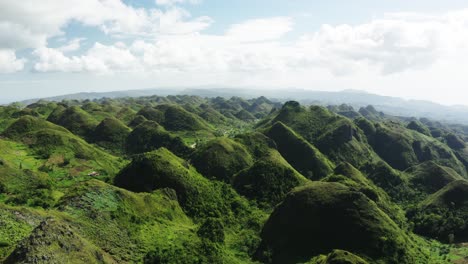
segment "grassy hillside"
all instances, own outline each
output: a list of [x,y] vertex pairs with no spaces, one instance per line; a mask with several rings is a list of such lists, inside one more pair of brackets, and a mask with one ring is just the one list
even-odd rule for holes
[[250,154],[245,148],[244,146],[231,139],[225,138],[219,138],[208,142],[196,150],[191,157],[191,162],[200,173],[209,178],[227,182],[231,182],[235,174],[241,170],[246,168],[253,164],[253,159]]
[[377,111],[371,105],[358,111],[346,104],[325,107],[288,102],[282,104],[263,97],[250,99],[213,97],[209,98],[181,95],[163,97],[154,95],[140,98],[108,98],[89,100],[40,101],[28,106],[16,104],[0,107],[0,263],[233,263],[312,263],[316,264],[371,263],[462,263],[468,255],[467,203],[468,127],[412,117],[395,117]]
[[309,179],[316,180],[320,179],[331,173],[334,165],[317,149],[298,135],[292,130],[280,122],[277,122],[269,129],[264,133],[269,137],[274,140],[281,155],[295,168]]
[[262,242],[256,254],[256,258],[266,263],[296,263],[309,260],[313,256],[329,252],[335,249],[341,249],[356,253],[374,263],[414,263],[418,260],[429,258],[424,253],[414,249],[415,242],[369,199],[364,194],[352,190],[338,183],[322,183],[316,182],[296,189],[288,195],[285,199],[274,211],[265,225],[262,234]]

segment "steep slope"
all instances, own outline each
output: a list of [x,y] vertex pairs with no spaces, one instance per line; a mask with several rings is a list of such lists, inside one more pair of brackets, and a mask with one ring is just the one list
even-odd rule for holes
[[346,161],[359,168],[369,161],[373,162],[376,158],[370,146],[368,146],[366,138],[353,122],[348,119],[333,113],[324,108],[317,106],[311,106],[308,108],[303,107],[297,102],[291,101],[284,104],[283,108],[274,116],[274,118],[266,123],[260,123],[261,126],[271,125],[279,121],[291,128],[303,137],[310,143],[315,146],[324,154],[334,162]]
[[240,172],[234,177],[233,184],[234,187],[240,194],[245,196],[258,202],[261,207],[271,207],[282,201],[286,194],[295,187],[305,184],[308,181],[285,161],[281,155],[276,150],[271,150],[269,155],[256,161],[252,166]]
[[210,141],[195,151],[191,157],[191,162],[198,171],[203,175],[211,179],[215,179],[229,183],[237,172],[250,166],[254,162],[250,154],[245,148],[245,147],[231,139],[225,138],[217,138],[217,139]]
[[93,133],[92,140],[99,145],[104,147],[115,151],[119,151],[123,150],[126,139],[131,131],[127,126],[118,120],[114,118],[105,118],[95,129]]
[[32,230],[44,220],[44,215],[34,209],[22,207],[13,207],[0,203],[0,224],[1,222],[0,231],[0,262],[4,261],[5,258],[10,255],[20,242],[31,234]]
[[[134,193],[94,180],[73,186],[65,196],[61,198],[57,208],[78,232],[89,241],[108,252],[118,262],[141,263],[147,254],[154,251],[161,252],[160,259],[165,263],[170,263],[177,259],[183,261],[204,256],[199,248],[200,240],[193,230],[197,228],[188,217],[184,214],[177,201],[173,190],[165,189],[149,193]],[[185,244],[189,249],[181,252]]]
[[414,245],[408,236],[373,203],[362,193],[354,191],[338,183],[331,183],[316,182],[296,189],[288,195],[284,201],[276,208],[265,225],[262,234],[262,242],[256,254],[256,258],[267,263],[295,263],[308,260],[312,257],[323,253],[327,254],[335,249],[343,249],[359,255],[375,263],[417,263],[427,257],[413,249]]
[[312,180],[318,180],[333,172],[333,164],[317,149],[281,122],[277,122],[272,127],[265,131],[265,134],[270,138],[274,140],[280,153],[291,165],[303,175]]
[[191,151],[184,143],[181,138],[174,136],[165,130],[162,126],[157,123],[153,121],[145,121],[134,129],[129,135],[126,140],[125,147],[127,153],[134,154],[142,153],[151,151],[163,147],[167,148],[179,155],[183,156],[187,155]]
[[114,181],[117,186],[136,192],[151,192],[158,189],[167,188],[171,188],[176,191],[179,202],[188,214],[199,216],[218,216],[224,210],[220,193],[213,186],[210,181],[201,175],[185,161],[176,156],[168,150],[163,147],[158,150],[136,156],[131,163],[116,176]]
[[347,251],[339,250],[333,250],[330,254],[326,255],[322,255],[314,258],[305,264],[368,264],[368,262],[364,260],[360,257],[353,254]]
[[415,233],[440,240],[441,241],[452,243],[457,242],[464,242],[468,241],[468,226],[466,222],[468,218],[468,181],[464,180],[453,181],[437,192],[431,195],[414,209],[410,210],[408,213],[409,218],[415,225],[414,229]]
[[269,155],[270,151],[273,149],[277,149],[276,143],[271,139],[259,132],[250,132],[236,135],[234,139],[242,144],[250,153],[255,159],[258,159]]
[[55,110],[49,117],[48,121],[64,127],[66,128],[75,134],[84,137],[90,136],[94,129],[98,125],[98,121],[94,119],[91,115],[79,107],[77,106],[72,106],[65,109],[60,108]]
[[155,109],[163,113],[164,116],[160,123],[168,130],[173,131],[189,131],[208,130],[212,130],[211,126],[202,119],[194,114],[187,111],[181,107],[176,105],[170,105],[166,104],[156,106]]
[[115,174],[119,169],[121,165],[117,158],[89,144],[82,139],[74,135],[64,128],[53,124],[45,120],[29,116],[23,116],[4,131],[3,135],[13,140],[22,142],[30,148],[40,159],[47,160],[43,165],[42,170],[47,172],[62,168],[66,168],[70,171],[80,166],[80,170],[69,174],[73,176],[82,175],[92,170],[99,171],[102,176],[109,176]]
[[428,161],[415,166],[410,168],[405,171],[409,176],[410,181],[412,184],[414,189],[419,190],[426,194],[431,194],[441,189],[451,182],[463,179],[457,172],[452,169],[448,167],[442,166],[433,161]]
[[117,263],[107,254],[80,236],[68,225],[53,219],[47,219],[32,231],[31,235],[22,241],[5,261],[4,264],[23,263],[84,263]]
[[466,168],[457,158],[451,149],[447,146],[433,138],[424,135],[418,132],[407,129],[396,123],[380,123],[376,125],[376,130],[375,134],[370,136],[373,138],[372,145],[374,149],[379,155],[383,159],[391,166],[399,170],[404,170],[410,167],[418,164],[422,162],[432,160],[444,166],[450,167],[463,176],[467,175]]
[[367,177],[349,163],[341,163],[334,169],[334,174],[322,179],[323,182],[335,182],[343,184],[353,190],[361,192],[371,200],[396,223],[402,228],[406,228],[408,227],[404,213],[404,211],[396,204],[392,200],[384,190],[378,187]]

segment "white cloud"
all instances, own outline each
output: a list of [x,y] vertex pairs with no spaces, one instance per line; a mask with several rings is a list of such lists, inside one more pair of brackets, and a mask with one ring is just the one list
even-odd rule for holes
[[[176,71],[215,71],[219,72],[242,71],[252,73],[266,71],[288,71],[314,69],[327,70],[338,77],[364,72],[387,75],[408,71],[422,71],[441,61],[448,60],[456,66],[455,58],[459,58],[468,52],[465,48],[468,44],[468,10],[435,16],[429,16],[414,14],[390,14],[383,18],[354,26],[346,25],[324,25],[316,32],[307,34],[296,40],[281,40],[293,27],[292,18],[278,17],[250,20],[233,25],[222,35],[211,35],[200,33],[213,22],[208,18],[196,18],[187,23],[181,22],[186,20],[191,16],[184,9],[172,8],[164,12],[159,10],[154,16],[160,18],[159,36],[153,41],[137,40],[128,47],[128,53],[135,57],[135,63],[141,64],[138,68],[147,72]],[[114,70],[112,64],[105,64],[108,71]],[[88,57],[93,55],[89,52]]]
[[166,10],[137,8],[127,5],[120,0],[55,0],[41,1],[40,4],[33,0],[1,0],[0,5],[0,48],[18,49],[27,48],[38,48],[46,45],[48,38],[63,34],[63,30],[68,23],[75,21],[87,26],[99,27],[105,34],[123,36],[139,36],[152,37],[165,32],[176,34],[200,31],[207,27],[212,21],[207,17],[196,18],[192,19],[188,13],[182,9],[172,6]]
[[198,4],[202,2],[202,0],[156,0],[156,4],[158,5],[167,6],[172,6],[174,5],[187,3],[192,4]]
[[25,59],[18,59],[16,56],[15,52],[12,50],[4,49],[0,49],[0,73],[11,73],[15,72],[20,71],[24,68]]
[[85,38],[76,38],[71,40],[70,40],[67,44],[59,47],[56,49],[58,50],[65,53],[70,52],[76,51],[80,49],[81,45],[81,41],[85,40],[83,39]]
[[250,42],[271,40],[275,40],[280,38],[284,35],[292,30],[293,22],[291,18],[287,17],[273,17],[275,18],[259,19],[249,20],[242,23],[236,24],[230,27],[226,33],[227,37],[240,41]]
[[[395,13],[357,25],[323,25],[315,32],[309,32],[296,39],[288,37],[294,26],[293,18],[279,17],[253,19],[232,25],[221,35],[203,33],[214,21],[208,17],[193,17],[184,9],[173,5],[183,1],[157,1],[164,9],[140,9],[127,6],[119,0],[76,0],[77,10],[67,10],[71,4],[56,0],[47,1],[43,8],[33,8],[30,1],[4,1],[0,2],[0,48],[8,49],[8,61],[14,61],[17,69],[23,68],[24,61],[16,58],[13,48],[18,47],[33,47],[36,60],[33,65],[37,72],[80,72],[102,74],[120,73],[143,73],[167,85],[202,85],[209,81],[218,84],[261,86],[297,86],[339,90],[345,88],[361,89],[366,88],[388,94],[402,93],[429,94],[427,87],[443,86],[446,82],[455,88],[445,88],[455,90],[468,81],[468,76],[462,73],[468,66],[468,9],[436,15],[429,15],[413,13]],[[98,27],[111,36],[131,35],[134,39],[127,45],[117,42],[105,45],[98,43],[74,56],[67,53],[82,48],[79,40],[73,40],[56,49],[47,48],[47,38],[62,34],[63,27],[72,19],[86,25]],[[415,87],[403,90],[403,81]],[[38,21],[39,16],[45,16],[44,20]]]
[[117,43],[111,46],[107,46],[99,43],[96,43],[91,49],[87,51],[85,55],[81,56],[74,56],[68,57],[63,54],[60,50],[43,47],[35,50],[33,54],[38,58],[38,62],[34,64],[34,69],[39,72],[90,72],[100,74],[110,74],[114,72],[130,72],[141,71],[138,59],[132,55],[124,43]]

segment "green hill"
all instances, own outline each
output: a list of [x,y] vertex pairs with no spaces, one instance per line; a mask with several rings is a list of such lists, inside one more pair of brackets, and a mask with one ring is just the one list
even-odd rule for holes
[[245,147],[231,139],[225,138],[217,138],[205,144],[196,150],[191,157],[191,162],[198,171],[203,175],[211,179],[215,179],[229,183],[237,172],[248,167],[253,163],[253,159]]
[[332,166],[334,166],[321,152],[281,122],[277,122],[269,129],[264,133],[270,138],[274,140],[280,153],[291,165],[303,175],[312,180],[318,180],[333,172]]
[[136,127],[129,135],[126,140],[125,147],[126,151],[131,154],[135,154],[147,152],[163,147],[167,148],[179,155],[184,156],[188,154],[191,150],[186,146],[180,137],[176,137],[165,130],[162,126],[157,123],[153,121],[145,121],[145,122]]
[[[101,150],[89,144],[82,139],[60,126],[55,125],[45,120],[29,116],[26,116],[19,119],[9,127],[5,131],[3,135],[13,140],[20,141],[29,147],[38,156],[41,161],[35,167],[47,172],[53,171],[57,172],[54,176],[69,178],[71,176],[78,181],[77,175],[86,176],[87,172],[93,171],[99,171],[102,177],[114,175],[119,170],[121,163],[116,157]],[[63,175],[66,171],[70,175]]]
[[312,257],[338,249],[346,250],[363,257],[373,263],[419,263],[428,257],[416,250],[412,241],[396,224],[362,193],[354,191],[338,183],[328,183],[316,182],[296,189],[288,195],[285,199],[274,211],[265,225],[262,234],[262,242],[256,254],[257,259],[266,263],[295,263],[308,261]]
[[187,111],[181,107],[174,105],[159,105],[154,108],[160,111],[164,114],[164,118],[160,123],[167,129],[173,131],[189,131],[208,130],[212,130],[211,126],[199,117]]
[[[92,180],[72,187],[66,195],[62,197],[57,207],[63,217],[84,237],[89,241],[108,252],[119,262],[141,263],[147,254],[155,251],[163,253],[159,256],[166,263],[179,259],[186,261],[191,258],[200,257],[204,254],[196,250],[201,242],[194,231],[196,227],[193,223],[183,212],[174,196],[174,191],[166,189],[149,193],[133,193],[98,181]],[[183,251],[184,245],[192,249]]]
[[347,251],[339,250],[333,250],[330,254],[326,255],[322,255],[314,258],[308,262],[306,263],[309,264],[367,264],[369,263],[358,256],[357,256]]
[[315,146],[330,159],[334,162],[346,161],[359,168],[363,166],[367,162],[375,160],[376,158],[372,150],[368,145],[365,137],[359,129],[348,119],[335,114],[322,107],[316,106],[311,106],[308,108],[303,107],[297,102],[291,101],[284,104],[283,108],[266,124],[273,124],[279,121],[286,125],[303,137],[310,143]]
[[0,263],[220,263],[233,264],[250,263],[365,264],[407,264],[411,263],[462,264],[468,255],[468,189],[467,185],[468,147],[468,126],[429,119],[387,115],[370,106],[355,111],[356,105],[339,105],[317,106],[315,101],[279,103],[266,98],[216,97],[207,92],[206,97],[182,95],[66,100],[55,102],[40,101],[28,106],[14,104],[0,107]]
[[127,126],[117,119],[113,118],[106,118],[96,127],[94,131],[92,136],[92,140],[98,144],[106,148],[119,151],[123,150],[126,140],[131,131]]
[[270,207],[274,206],[281,201],[289,191],[295,187],[305,184],[307,180],[286,162],[277,151],[271,150],[269,155],[256,161],[252,166],[240,172],[234,177],[233,184],[234,188],[242,195],[254,200],[262,207]]
[[61,107],[57,110],[57,109],[49,116],[48,121],[64,127],[66,128],[75,134],[84,137],[90,136],[95,127],[98,125],[98,121],[95,119],[88,113],[79,107],[77,106],[67,107],[64,111]]
[[417,132],[407,129],[395,123],[388,123],[384,124],[380,123],[376,125],[376,132],[374,136],[373,145],[374,150],[378,153],[380,157],[393,167],[400,170],[404,170],[410,167],[425,161],[431,160],[435,161],[444,166],[450,167],[462,175],[466,175],[466,169],[462,163],[458,160],[453,152],[449,147],[434,139]]
[[468,218],[468,181],[464,180],[456,180],[448,184],[443,188],[437,192],[431,195],[414,209],[408,212],[409,219],[415,224],[414,231],[418,234],[437,239],[441,241],[452,243],[455,242],[464,242],[468,240],[468,227],[465,222]]
[[418,132],[427,136],[431,136],[431,132],[430,131],[425,125],[418,121],[414,121],[413,119],[407,126],[407,128]]
[[179,201],[181,205],[190,215],[194,215],[219,217],[221,212],[219,211],[222,206],[222,201],[220,195],[213,187],[209,180],[200,175],[197,171],[186,162],[173,154],[168,150],[163,147],[158,150],[136,156],[131,163],[116,176],[114,181],[117,186],[136,192],[150,192],[157,189],[167,188],[171,188],[175,190]]
[[80,263],[118,263],[101,249],[98,248],[80,236],[68,225],[53,219],[47,219],[34,229],[31,235],[23,240],[9,256],[4,263],[8,264],[19,263],[61,263],[65,262]]
[[410,181],[413,185],[415,189],[421,190],[423,193],[430,194],[434,193],[441,189],[451,182],[463,179],[457,172],[452,169],[448,167],[442,166],[433,161],[428,161],[415,166],[408,169],[405,172],[409,174]]

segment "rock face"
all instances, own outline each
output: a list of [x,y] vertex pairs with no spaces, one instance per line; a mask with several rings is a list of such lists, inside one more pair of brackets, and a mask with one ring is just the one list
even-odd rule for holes
[[256,259],[268,263],[293,263],[304,262],[317,255],[330,252],[335,249],[341,249],[356,253],[369,259],[389,263],[413,263],[413,256],[407,250],[407,237],[396,224],[362,193],[354,191],[338,183],[315,182],[298,188],[291,192],[272,214],[265,225],[261,235],[262,241],[256,253]]
[[32,234],[21,242],[5,261],[6,264],[21,263],[49,263],[53,264],[68,263],[116,263],[111,257],[104,252],[75,233],[70,226],[50,218],[42,222],[33,230]]

